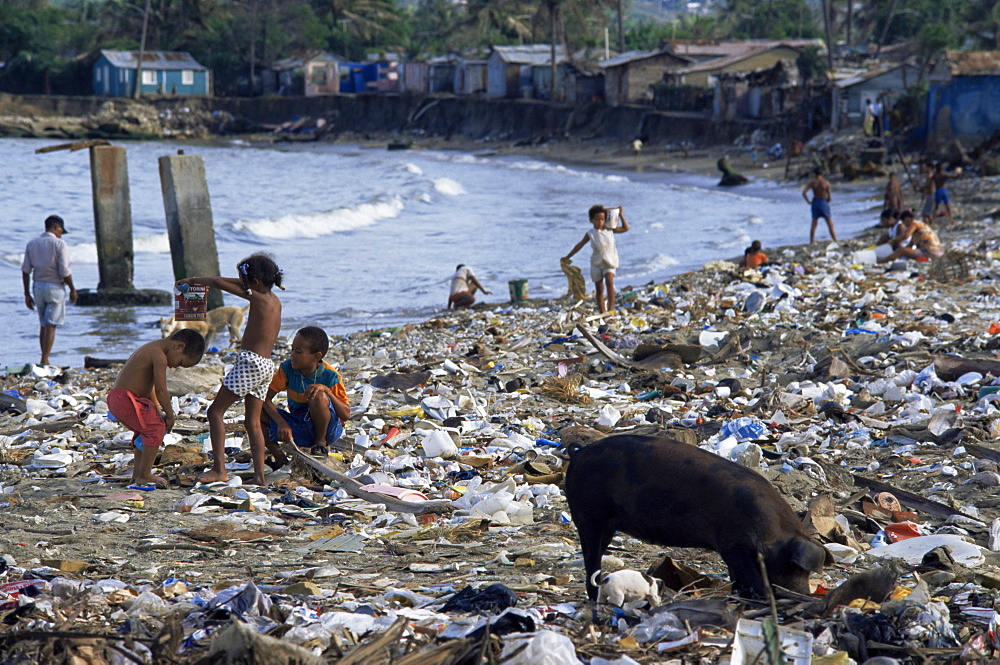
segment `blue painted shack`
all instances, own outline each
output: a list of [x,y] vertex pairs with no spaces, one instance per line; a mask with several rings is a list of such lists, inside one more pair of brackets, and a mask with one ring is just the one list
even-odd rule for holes
[[346,94],[368,92],[396,92],[400,90],[399,62],[376,61],[378,62],[338,62],[339,82],[339,92]]
[[946,51],[946,62],[949,76],[946,81],[931,84],[927,100],[927,140],[933,146],[945,146],[957,139],[968,144],[978,144],[990,136],[1000,125],[1000,51],[984,51],[972,52]]
[[[211,96],[211,81],[210,70],[200,64],[187,52],[149,51],[142,54],[141,95],[163,94],[185,96]],[[92,79],[94,95],[103,96],[132,96],[135,91],[135,79],[139,53],[135,51],[121,51],[103,50],[93,68]]]

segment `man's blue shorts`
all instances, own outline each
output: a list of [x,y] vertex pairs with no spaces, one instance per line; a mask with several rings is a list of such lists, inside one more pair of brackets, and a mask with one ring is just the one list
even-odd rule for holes
[[[315,444],[314,431],[314,424],[307,410],[301,414],[293,414],[278,408],[278,413],[285,419],[293,433],[293,440],[297,446],[309,448]],[[329,408],[331,415],[331,419],[326,431],[326,442],[329,446],[343,435],[343,427],[331,404]],[[278,426],[273,420],[268,425],[268,440],[277,441]]]
[[67,296],[63,283],[35,281],[32,286],[32,293],[41,326],[60,326],[64,324],[65,318]]
[[832,218],[829,200],[814,198],[811,204],[811,211],[813,219],[825,218],[830,219]]
[[950,200],[948,192],[946,188],[940,188],[935,191],[935,205],[942,204],[950,204]]

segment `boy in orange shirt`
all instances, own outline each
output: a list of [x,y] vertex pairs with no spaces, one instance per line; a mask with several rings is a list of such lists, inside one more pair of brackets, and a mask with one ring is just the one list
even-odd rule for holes
[[[299,330],[293,338],[291,357],[281,363],[269,386],[263,408],[267,430],[267,449],[274,458],[273,468],[278,469],[288,461],[276,441],[292,442],[301,447],[311,447],[310,454],[326,456],[329,446],[343,435],[343,423],[351,416],[346,391],[336,370],[323,359],[329,348],[329,337],[323,329],[309,325]],[[273,405],[273,397],[281,391],[287,391],[288,411],[279,409]]]
[[742,268],[752,269],[768,263],[768,258],[762,251],[762,243],[758,240],[754,240],[746,250],[743,258],[740,264]]

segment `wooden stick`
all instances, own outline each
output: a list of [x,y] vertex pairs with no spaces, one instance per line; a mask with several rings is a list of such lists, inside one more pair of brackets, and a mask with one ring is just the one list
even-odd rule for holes
[[888,492],[894,495],[903,503],[934,516],[945,519],[952,515],[963,515],[960,511],[953,509],[946,505],[926,498],[917,494],[895,487],[883,482],[863,477],[857,474],[852,474],[856,485],[877,492]]
[[918,186],[914,184],[913,179],[910,173],[909,166],[904,157],[898,144],[897,143],[894,147],[899,158],[903,166],[908,182],[915,193],[919,192]]
[[141,552],[154,551],[164,551],[187,550],[202,552],[208,552],[218,554],[222,552],[222,548],[217,548],[189,543],[152,543],[148,544],[139,544],[136,549]]
[[62,150],[66,150],[75,151],[96,146],[110,145],[109,141],[102,139],[91,139],[89,140],[60,144],[36,149],[34,153],[38,154],[47,153]]
[[384,504],[387,510],[395,512],[411,513],[417,515],[432,513],[439,514],[453,510],[452,502],[448,500],[423,501],[418,503],[403,501],[391,496],[371,492],[361,489],[362,485],[357,481],[333,469],[289,444],[285,444],[281,447],[285,452],[320,474],[334,481],[349,494],[369,502],[379,504]]

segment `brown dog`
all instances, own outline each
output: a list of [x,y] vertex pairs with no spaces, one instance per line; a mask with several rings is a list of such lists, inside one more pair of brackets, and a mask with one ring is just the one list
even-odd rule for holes
[[236,306],[224,306],[207,311],[206,321],[176,321],[174,316],[160,319],[162,337],[167,337],[176,330],[182,328],[192,329],[200,333],[205,338],[207,347],[216,333],[223,328],[228,328],[231,345],[241,342],[241,334],[240,329],[243,324],[244,318],[249,306],[243,308]]

